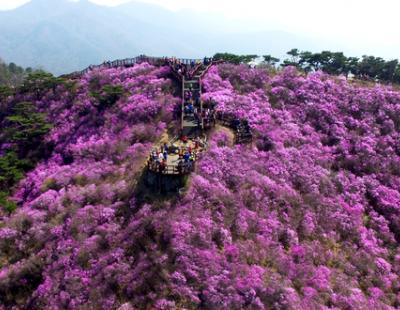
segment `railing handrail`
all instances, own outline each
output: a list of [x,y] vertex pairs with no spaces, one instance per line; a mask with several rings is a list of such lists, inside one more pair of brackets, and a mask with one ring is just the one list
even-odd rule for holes
[[201,80],[212,66],[217,65],[225,62],[222,60],[213,60],[206,68],[203,72],[200,77]]
[[164,165],[162,170],[160,170],[160,163],[156,161],[153,161],[149,160],[147,164],[149,170],[157,173],[168,174],[187,174],[193,172],[194,170],[195,165],[195,161],[191,161],[190,165],[185,163],[181,166],[175,165]]
[[[97,65],[90,65],[86,68],[80,71],[76,71],[69,74],[62,75],[68,77],[78,77],[83,75],[93,70],[101,68],[113,68],[125,66],[131,66],[138,63],[147,62],[153,65],[161,65],[159,64],[165,65],[169,61],[176,61],[183,64],[188,65],[193,64],[191,63],[198,64],[203,64],[204,59],[186,58],[164,57],[157,57],[151,56],[142,55],[131,58],[118,59],[111,61],[105,61],[101,64]],[[208,67],[210,67],[215,64],[223,62],[224,61],[219,60],[217,61],[212,61]]]
[[[222,122],[228,125],[229,125],[230,128],[232,123],[235,119],[243,120],[238,117],[233,113],[229,113],[217,111],[217,119]],[[250,127],[250,130],[246,132],[238,131],[235,132],[235,139],[236,143],[240,143],[244,141],[253,141],[253,134]]]

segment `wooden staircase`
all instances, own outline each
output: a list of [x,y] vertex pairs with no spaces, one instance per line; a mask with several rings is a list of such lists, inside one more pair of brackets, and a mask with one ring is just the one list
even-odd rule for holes
[[[181,125],[182,135],[190,138],[194,138],[199,136],[204,128],[204,123],[202,118],[203,112],[203,104],[201,100],[202,85],[201,84],[201,78],[208,68],[202,64],[195,66],[192,74],[189,74],[189,77],[185,76],[182,77],[182,98],[181,121]],[[191,106],[196,113],[191,113],[190,108]],[[191,94],[190,98],[187,97],[187,94]]]

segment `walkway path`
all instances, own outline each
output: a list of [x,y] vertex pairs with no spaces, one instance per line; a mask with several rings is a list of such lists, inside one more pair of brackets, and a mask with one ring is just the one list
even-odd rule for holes
[[[202,62],[191,61],[188,65],[177,60],[169,60],[169,64],[174,74],[182,85],[182,97],[180,113],[181,120],[180,131],[180,138],[169,142],[166,147],[159,145],[157,151],[150,156],[148,167],[150,171],[163,174],[189,174],[194,170],[196,161],[202,152],[206,149],[207,145],[206,137],[203,133],[205,120],[209,118],[214,112],[203,110],[203,103],[201,100],[201,79],[207,71],[214,63],[206,59]],[[160,152],[164,153],[164,158],[160,160]]]

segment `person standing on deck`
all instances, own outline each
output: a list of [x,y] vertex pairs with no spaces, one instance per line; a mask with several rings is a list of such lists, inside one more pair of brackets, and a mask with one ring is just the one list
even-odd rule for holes
[[189,114],[193,114],[194,110],[193,104],[190,102],[188,106],[188,112]]
[[178,168],[178,173],[181,174],[182,174],[183,170],[183,166],[184,164],[182,160],[179,160],[177,170]]
[[190,156],[188,152],[186,152],[184,156],[183,157],[183,158],[186,164],[187,162],[188,164],[190,157]]
[[166,167],[166,163],[163,161],[161,161],[159,167],[159,172],[162,173],[163,173]]

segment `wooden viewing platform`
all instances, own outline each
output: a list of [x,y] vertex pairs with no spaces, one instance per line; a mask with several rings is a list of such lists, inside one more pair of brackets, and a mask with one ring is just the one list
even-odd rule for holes
[[[158,174],[169,175],[187,175],[194,171],[196,161],[200,153],[205,150],[206,140],[203,135],[205,127],[205,118],[209,118],[211,112],[203,110],[203,103],[201,99],[202,83],[202,79],[205,74],[211,67],[217,63],[206,59],[204,61],[194,60],[183,62],[176,59],[167,60],[173,74],[181,85],[182,97],[180,112],[180,135],[185,141],[178,141],[178,145],[174,147],[179,149],[180,155],[169,152],[170,147],[167,146],[166,158],[161,155],[161,159],[157,159],[157,156],[151,157],[148,163],[148,170]],[[166,152],[161,145],[161,152]],[[174,144],[170,143],[171,147]]]

